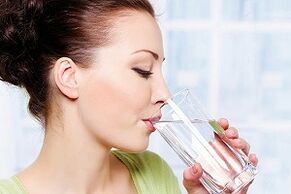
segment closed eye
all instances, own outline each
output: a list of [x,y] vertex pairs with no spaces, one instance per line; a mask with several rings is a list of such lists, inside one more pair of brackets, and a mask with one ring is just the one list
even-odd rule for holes
[[143,70],[138,68],[132,68],[132,70],[133,70],[137,73],[142,77],[147,79],[150,78],[150,77],[153,73],[150,71]]

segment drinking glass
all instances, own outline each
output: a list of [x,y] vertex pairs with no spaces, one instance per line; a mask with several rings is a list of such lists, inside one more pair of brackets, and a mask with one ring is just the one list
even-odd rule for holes
[[155,127],[164,139],[177,154],[187,166],[193,166],[196,162],[201,164],[203,170],[203,174],[200,181],[208,191],[209,193],[218,194],[238,193],[243,188],[247,186],[254,178],[257,173],[256,167],[252,165],[247,156],[242,151],[231,146],[228,140],[224,135],[224,129],[209,115],[208,115],[199,102],[190,92],[186,89],[174,95],[163,104],[161,108],[162,118],[158,121],[153,123]]

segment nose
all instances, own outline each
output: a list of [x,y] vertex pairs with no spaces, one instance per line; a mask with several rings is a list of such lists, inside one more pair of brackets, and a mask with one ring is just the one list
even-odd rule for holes
[[158,81],[157,79],[156,81],[153,85],[152,92],[152,104],[160,104],[160,105],[166,102],[166,100],[170,98],[171,95],[167,85],[165,82],[165,80],[163,78]]

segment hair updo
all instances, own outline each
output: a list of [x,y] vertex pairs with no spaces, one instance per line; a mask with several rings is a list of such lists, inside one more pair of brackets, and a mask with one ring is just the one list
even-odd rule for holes
[[59,58],[64,56],[70,58],[78,64],[83,64],[90,60],[92,48],[101,47],[109,43],[110,39],[109,36],[111,21],[120,11],[129,10],[134,10],[147,12],[154,17],[154,11],[150,3],[146,0],[0,0],[0,80],[25,88],[30,96],[28,107],[31,113],[39,120],[46,118],[49,104],[48,101],[50,93],[49,72],[55,61]]

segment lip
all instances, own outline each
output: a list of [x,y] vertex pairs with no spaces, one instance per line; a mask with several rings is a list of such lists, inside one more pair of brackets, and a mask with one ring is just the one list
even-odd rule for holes
[[146,119],[143,119],[143,120],[147,127],[150,132],[154,132],[156,129],[154,127],[153,123],[159,121],[161,118],[161,116],[158,116],[150,118]]

